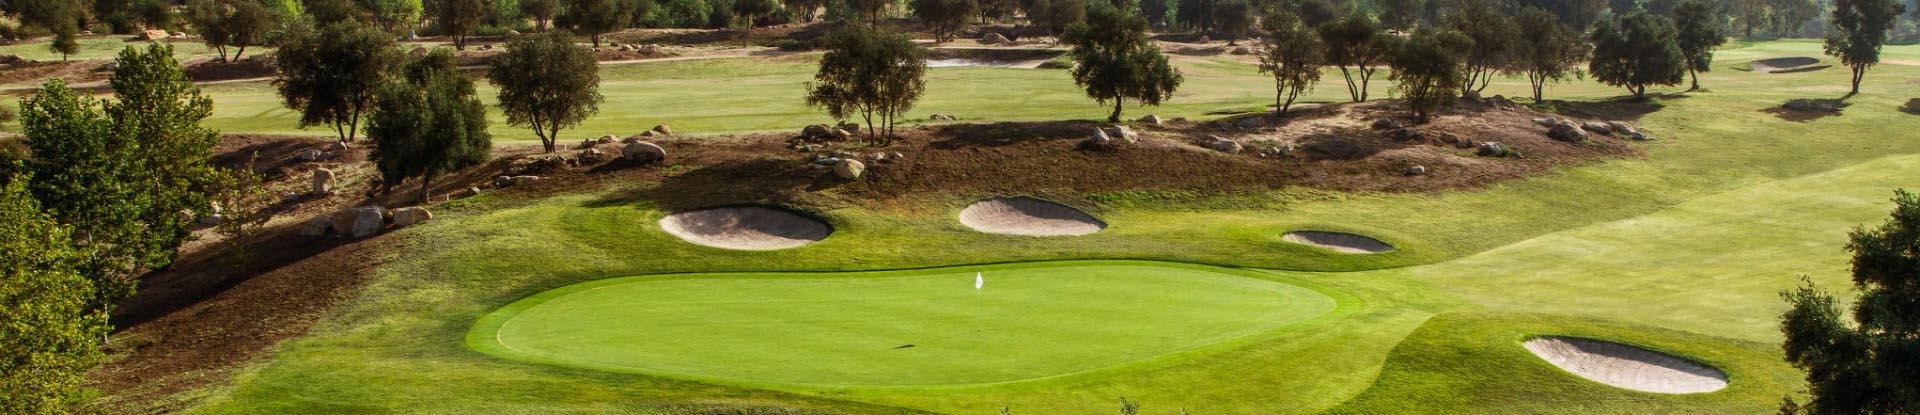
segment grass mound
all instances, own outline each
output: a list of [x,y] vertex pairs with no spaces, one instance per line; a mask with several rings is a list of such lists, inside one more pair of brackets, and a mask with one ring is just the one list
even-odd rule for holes
[[[1311,289],[1245,276],[1228,269],[1155,263],[1072,262],[861,273],[808,273],[702,274],[666,277],[632,277],[588,282],[541,293],[514,303],[481,320],[468,337],[471,346],[491,354],[514,359],[619,372],[633,372],[742,383],[837,386],[923,386],[1011,382],[1095,370],[1232,341],[1326,314],[1336,301]],[[984,288],[975,289],[975,272],[984,272]]]

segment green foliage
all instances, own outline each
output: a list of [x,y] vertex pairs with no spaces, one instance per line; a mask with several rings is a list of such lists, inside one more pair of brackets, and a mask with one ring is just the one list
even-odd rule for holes
[[879,19],[884,9],[893,4],[893,0],[844,0],[845,3],[858,13],[860,17],[868,22],[870,27],[876,26]]
[[1262,40],[1259,71],[1273,75],[1276,95],[1275,116],[1283,116],[1297,97],[1314,86],[1320,80],[1324,46],[1317,34],[1298,21],[1287,16],[1275,15],[1266,19],[1268,26],[1267,34]]
[[79,45],[77,41],[77,29],[71,26],[67,26],[57,30],[53,40],[49,46],[50,51],[62,54],[62,61],[66,61],[69,55],[79,52]]
[[[747,27],[752,28],[758,18],[764,17],[777,11],[782,7],[778,0],[733,0],[731,7],[731,11],[736,15],[742,17]],[[729,28],[730,24],[721,26]]]
[[1698,72],[1707,72],[1711,70],[1714,49],[1724,44],[1727,36],[1721,32],[1721,20],[1715,10],[1715,6],[1704,0],[1688,0],[1674,8],[1673,12],[1679,49],[1686,60],[1686,66],[1692,81],[1692,90],[1699,90]]
[[0,8],[19,20],[23,25],[39,28],[46,31],[59,33],[63,28],[74,27],[77,32],[77,22],[86,16],[87,8],[83,0],[34,0],[30,1],[11,1],[0,4]]
[[1399,38],[1387,34],[1367,16],[1357,14],[1319,26],[1318,33],[1325,46],[1325,63],[1339,67],[1346,84],[1352,102],[1363,102],[1367,100],[1370,81],[1381,64],[1385,63],[1398,44]]
[[980,4],[975,0],[911,0],[911,6],[914,16],[918,18],[930,26],[936,40],[944,42],[955,39],[957,32],[964,29],[966,25],[980,14]]
[[383,30],[395,34],[408,34],[423,17],[424,7],[422,0],[359,0],[365,2],[371,2],[367,7],[372,13],[373,22]]
[[560,0],[519,0],[519,8],[520,12],[536,20],[536,28],[540,31],[546,31],[549,23],[559,14],[560,8]]
[[629,24],[637,7],[636,0],[563,0],[564,13],[559,16],[556,25],[589,35],[595,48],[600,45],[601,35],[624,28]]
[[1544,89],[1547,84],[1565,80],[1570,75],[1578,75],[1578,67],[1588,56],[1589,46],[1585,39],[1572,28],[1563,23],[1551,13],[1537,7],[1526,7],[1514,19],[1518,36],[1528,41],[1516,42],[1514,70],[1525,75],[1528,81],[1533,99],[1537,103],[1544,101]]
[[1413,34],[1405,44],[1396,51],[1390,62],[1392,69],[1391,78],[1397,81],[1395,88],[1417,120],[1428,121],[1433,112],[1452,103],[1464,87],[1462,83],[1467,77],[1462,76],[1467,58],[1472,48],[1472,39],[1463,34],[1449,30],[1421,29]]
[[464,50],[467,39],[488,17],[490,8],[484,0],[432,0],[429,9],[438,28],[443,32],[453,38],[456,49]]
[[77,244],[93,250],[81,271],[93,281],[95,306],[100,310],[133,292],[135,275],[171,263],[179,246],[189,239],[190,217],[183,217],[182,212],[207,212],[210,205],[205,192],[217,175],[207,164],[218,135],[198,125],[211,111],[211,101],[191,85],[173,58],[171,46],[152,44],[145,52],[131,48],[122,52],[110,82],[116,100],[104,105],[67,88],[62,81],[51,81],[22,105],[22,128],[32,155],[27,167],[33,174],[30,187],[45,210],[57,219],[76,228]]
[[1462,82],[1463,93],[1478,93],[1488,86],[1496,74],[1510,72],[1515,53],[1521,38],[1511,17],[1497,9],[1487,0],[1457,0],[1443,18],[1443,23],[1453,31],[1466,35],[1473,41],[1464,63],[1463,74],[1465,78]]
[[204,43],[216,50],[222,61],[228,61],[227,47],[232,46],[237,48],[231,59],[239,60],[247,47],[264,44],[267,36],[277,25],[278,18],[273,10],[256,0],[190,0],[186,7],[186,17],[200,35]]
[[422,203],[429,202],[431,181],[435,177],[485,162],[490,158],[491,138],[487,131],[486,108],[475,95],[474,82],[459,71],[455,57],[449,50],[441,49],[407,64],[404,81],[383,88],[374,113],[369,120],[368,135],[375,145],[372,158],[383,177],[382,184],[387,191],[408,178],[420,178]]
[[883,33],[857,25],[832,33],[824,43],[827,53],[822,57],[813,82],[808,84],[807,105],[823,108],[834,119],[847,119],[857,115],[864,121],[870,142],[890,144],[896,120],[911,108],[924,92],[926,87],[924,79],[927,70],[924,51],[905,36]]
[[43,211],[27,188],[28,177],[0,177],[0,305],[0,349],[0,413],[29,415],[70,413],[85,382],[85,373],[103,359],[98,342],[106,334],[105,314],[90,307],[94,287],[75,269],[85,254],[74,247],[69,228],[61,225]]
[[1609,10],[1608,0],[1515,0],[1515,6],[1522,8],[1530,6],[1539,8],[1552,12],[1564,23],[1574,28],[1578,31],[1582,31],[1601,19]]
[[1849,96],[1858,94],[1866,71],[1880,61],[1880,51],[1899,16],[1905,12],[1905,6],[1890,0],[1836,0],[1831,17],[1831,26],[1834,33],[1826,39],[1825,50],[1828,55],[1839,57],[1852,71],[1852,89]]
[[329,125],[342,142],[350,142],[356,137],[363,113],[372,106],[377,88],[385,84],[403,57],[390,34],[348,19],[347,21],[320,24],[318,28],[307,24],[295,24],[275,42],[278,50],[275,61],[280,75],[273,82],[286,107],[301,113],[299,127],[304,128],[316,125]]
[[1636,100],[1644,100],[1646,87],[1650,85],[1676,85],[1685,80],[1687,63],[1677,40],[1677,31],[1671,21],[1643,12],[1637,12],[1612,21],[1602,21],[1588,37],[1594,48],[1589,70],[1596,79],[1605,84],[1627,88]]
[[547,153],[555,151],[559,130],[573,127],[598,112],[598,105],[604,98],[598,93],[599,67],[589,51],[573,43],[571,35],[562,30],[536,35],[527,35],[514,38],[507,44],[507,52],[494,58],[488,72],[489,81],[499,89],[497,100],[507,118],[508,125],[530,127],[541,140]]
[[1087,15],[1087,0],[1032,0],[1032,5],[1029,12],[1029,17],[1037,25],[1044,27],[1051,36],[1062,36],[1071,25],[1084,22]]
[[709,16],[713,13],[712,5],[704,0],[665,0],[657,6],[658,11],[650,14],[648,18],[644,23],[649,26],[664,27],[705,27],[710,20]]
[[1232,43],[1246,36],[1254,22],[1254,5],[1246,0],[1215,0],[1212,12],[1212,19],[1222,37]]
[[1913,376],[1920,368],[1920,325],[1920,258],[1913,254],[1920,246],[1920,196],[1898,189],[1892,217],[1877,228],[1856,227],[1849,235],[1848,251],[1852,253],[1852,281],[1860,296],[1853,306],[1851,324],[1843,317],[1838,300],[1808,280],[1801,287],[1781,294],[1792,308],[1780,318],[1787,361],[1805,372],[1810,400],[1797,411],[1808,414],[1900,414],[1920,411],[1920,385]]
[[1173,67],[1158,47],[1149,40],[1145,19],[1136,14],[1111,7],[1093,7],[1086,22],[1071,25],[1063,39],[1072,46],[1070,53],[1076,63],[1071,72],[1076,84],[1084,88],[1088,96],[1100,103],[1112,102],[1113,109],[1108,121],[1117,122],[1121,119],[1122,103],[1131,98],[1144,105],[1157,105],[1170,98],[1184,80],[1179,70]]
[[1216,0],[1177,0],[1174,22],[1187,29],[1201,33],[1207,32],[1216,27],[1215,20]]
[[1419,9],[1421,8],[1422,0],[1375,0],[1378,10],[1378,15],[1383,27],[1387,29],[1405,31],[1411,30],[1418,22]]

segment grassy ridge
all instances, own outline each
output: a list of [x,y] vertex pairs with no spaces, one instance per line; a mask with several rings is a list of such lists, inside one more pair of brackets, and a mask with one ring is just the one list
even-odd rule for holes
[[[1775,364],[1771,318],[1783,308],[1775,293],[1803,272],[1831,287],[1845,280],[1840,236],[1848,226],[1883,217],[1892,190],[1920,172],[1920,142],[1905,140],[1920,119],[1894,110],[1920,87],[1895,80],[1920,78],[1920,68],[1882,64],[1844,115],[1800,122],[1783,119],[1765,110],[1793,97],[1837,97],[1846,89],[1843,70],[1778,75],[1718,70],[1702,81],[1715,92],[1660,98],[1637,122],[1662,140],[1649,145],[1645,159],[1607,161],[1477,191],[1441,194],[1359,195],[1287,190],[1222,207],[1127,197],[1096,210],[1111,228],[1092,237],[1048,240],[981,235],[965,231],[951,217],[973,194],[883,213],[848,207],[824,212],[838,233],[824,242],[785,252],[729,252],[684,244],[652,226],[662,214],[647,202],[591,195],[554,198],[494,211],[485,196],[398,235],[414,242],[361,296],[227,389],[215,391],[199,413],[364,413],[403,409],[425,413],[671,413],[679,402],[824,408],[856,413],[992,413],[1007,405],[1017,413],[1110,412],[1118,395],[1145,402],[1145,413],[1296,414],[1330,410],[1409,410],[1415,396],[1448,395],[1432,412],[1452,414],[1469,407],[1492,412],[1630,413],[1702,411],[1742,412],[1791,392],[1792,373]],[[888,269],[1070,258],[1138,258],[1295,270],[1265,272],[1264,278],[1339,294],[1335,312],[1244,347],[1164,359],[1110,373],[955,390],[886,391],[828,388],[771,391],[539,365],[493,358],[465,347],[466,331],[484,315],[519,298],[582,281],[667,272]],[[1542,369],[1511,339],[1513,334],[1577,330],[1653,345],[1725,366],[1738,377],[1728,391],[1691,398],[1646,398]],[[1380,256],[1337,255],[1280,241],[1279,234],[1299,226],[1374,234],[1404,249]],[[1816,42],[1772,42],[1721,52],[1723,65],[1756,58],[1818,54]],[[1515,374],[1505,389],[1479,388],[1442,375],[1444,370]],[[1584,83],[1560,88],[1612,95],[1614,89]],[[1581,405],[1543,406],[1526,400],[1544,396]],[[1915,60],[1920,48],[1899,46],[1888,53]]]

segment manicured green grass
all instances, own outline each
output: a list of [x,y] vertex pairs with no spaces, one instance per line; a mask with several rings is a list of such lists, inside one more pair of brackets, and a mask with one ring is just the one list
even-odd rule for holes
[[[120,36],[116,35],[87,37],[79,39],[80,51],[67,56],[67,60],[82,60],[113,59],[126,47],[130,46],[143,48],[152,41],[134,39],[132,36]],[[62,61],[62,55],[49,49],[50,41],[26,42],[8,45],[0,45],[0,55],[15,55],[25,59],[40,61]],[[196,40],[164,40],[175,48],[175,57],[180,60],[214,53],[202,43]],[[249,48],[249,54],[253,53],[256,48]]]
[[[1233,270],[1149,263],[1047,263],[850,274],[692,274],[602,280],[570,286],[528,297],[484,318],[468,338],[474,348],[510,358],[613,371],[647,373],[733,383],[844,386],[937,386],[1013,382],[1090,371],[1236,340],[1324,314],[1335,306],[1331,299],[1312,290],[1234,274]],[[990,286],[975,290],[976,273],[990,275]]]
[[[1840,116],[1790,121],[1765,110],[1791,98],[1836,98],[1847,89],[1844,70],[1767,75],[1725,69],[1727,65],[1765,57],[1818,55],[1816,42],[1788,41],[1720,51],[1721,66],[1701,79],[1711,92],[1664,96],[1629,118],[1661,140],[1644,146],[1645,156],[1568,167],[1546,176],[1490,185],[1486,190],[1425,194],[1354,194],[1288,189],[1265,194],[1210,196],[1107,194],[1093,210],[1110,228],[1082,238],[1020,238],[971,233],[953,219],[964,203],[987,195],[936,195],[910,206],[877,210],[841,205],[820,212],[837,231],[825,241],[792,250],[761,252],[724,251],[687,244],[653,226],[663,213],[653,202],[609,195],[568,195],[518,205],[483,196],[440,211],[434,222],[398,232],[409,243],[361,294],[228,387],[212,390],[194,413],[691,413],[678,405],[772,406],[854,413],[992,413],[1071,414],[1111,412],[1119,395],[1143,403],[1143,413],[1246,414],[1374,413],[1754,413],[1799,390],[1798,374],[1779,363],[1774,318],[1785,308],[1777,295],[1804,274],[1828,288],[1845,287],[1844,231],[1885,217],[1892,190],[1920,176],[1920,141],[1907,140],[1920,119],[1894,110],[1920,91],[1920,68],[1885,64],[1870,72],[1865,92]],[[1142,360],[1108,369],[1021,382],[962,387],[904,388],[748,385],[534,363],[473,351],[467,335],[491,313],[529,296],[583,282],[683,272],[855,271],[1062,259],[1145,259],[1263,268],[1252,276],[1323,293],[1336,304],[1325,314],[1234,343]],[[1717,365],[1734,377],[1728,389],[1703,395],[1667,396],[1626,392],[1558,371],[1519,348],[1526,335],[1585,335],[1647,346]],[[1402,248],[1382,255],[1340,255],[1285,242],[1279,235],[1301,227],[1373,234]],[[1616,88],[1578,82],[1555,87],[1555,97],[1611,97]],[[1888,47],[1891,58],[1920,59],[1920,47]],[[1248,74],[1243,88],[1256,95],[1268,85]],[[1519,85],[1506,81],[1489,93],[1515,93]],[[1035,111],[1081,112],[1078,106]]]

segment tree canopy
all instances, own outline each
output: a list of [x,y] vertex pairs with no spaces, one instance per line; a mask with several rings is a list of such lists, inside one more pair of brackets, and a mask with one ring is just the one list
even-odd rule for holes
[[1880,51],[1899,16],[1905,12],[1905,6],[1890,0],[1835,0],[1831,18],[1832,33],[1826,40],[1824,46],[1826,54],[1837,57],[1851,69],[1851,91],[1848,96],[1857,95],[1866,71],[1880,61]]
[[1570,75],[1579,75],[1579,65],[1587,60],[1589,45],[1584,38],[1549,12],[1539,8],[1527,7],[1514,18],[1519,36],[1529,41],[1516,42],[1514,70],[1525,75],[1529,82],[1533,99],[1536,103],[1544,101],[1544,88],[1549,83],[1562,81]]
[[937,41],[945,42],[955,39],[957,32],[961,30],[981,12],[979,3],[975,0],[912,0],[910,5],[915,16],[930,26]]
[[570,35],[562,30],[535,35],[520,36],[508,41],[507,52],[494,58],[488,73],[489,81],[499,89],[497,100],[506,116],[508,125],[530,127],[541,140],[547,153],[555,151],[559,130],[576,126],[598,112],[598,105],[604,98],[597,91],[600,78],[597,63],[589,51],[573,43]]
[[1318,29],[1319,36],[1325,48],[1324,54],[1325,63],[1339,67],[1352,101],[1363,102],[1368,99],[1368,87],[1379,66],[1385,63],[1399,39],[1386,33],[1366,15],[1354,14],[1342,19],[1323,24]]
[[0,412],[11,414],[69,414],[86,381],[85,373],[104,359],[99,349],[99,339],[106,334],[105,314],[90,307],[95,288],[76,268],[86,254],[74,246],[69,229],[50,217],[27,190],[28,177],[0,177],[0,304],[7,304],[0,308],[0,397]]
[[362,116],[372,105],[378,88],[387,82],[393,70],[404,59],[391,35],[350,19],[317,25],[293,24],[278,40],[275,61],[279,75],[273,82],[285,106],[302,114],[298,125],[303,128],[318,125],[328,125],[342,142],[350,142],[357,137]]
[[633,15],[638,6],[635,0],[562,0],[565,6],[564,11],[556,21],[557,25],[569,28],[575,32],[589,35],[592,43],[596,48],[601,44],[601,35],[625,28],[631,21]]
[[1624,87],[1630,91],[1635,99],[1646,99],[1645,88],[1651,85],[1677,85],[1685,79],[1687,63],[1678,43],[1676,29],[1670,21],[1644,12],[1637,12],[1615,20],[1603,21],[1595,27],[1589,38],[1594,48],[1588,71],[1598,80],[1609,85]]
[[1706,72],[1711,70],[1714,48],[1724,44],[1727,36],[1721,32],[1722,23],[1716,13],[1715,6],[1703,0],[1689,0],[1676,6],[1673,11],[1679,49],[1686,60],[1686,66],[1692,82],[1691,90],[1700,90],[1697,72]]
[[187,3],[186,11],[188,20],[199,34],[206,45],[215,49],[222,61],[229,61],[228,47],[236,47],[231,60],[239,60],[247,47],[264,44],[268,34],[276,28],[278,17],[263,4],[255,0],[193,0]]
[[1145,19],[1135,13],[1108,6],[1091,8],[1086,22],[1075,24],[1068,29],[1063,39],[1073,47],[1069,53],[1076,63],[1071,72],[1076,84],[1084,88],[1088,96],[1103,104],[1111,101],[1114,107],[1108,121],[1117,122],[1121,119],[1123,101],[1131,99],[1145,105],[1157,105],[1170,97],[1184,80],[1179,70],[1173,67],[1158,47],[1149,40]]
[[1786,361],[1806,372],[1809,400],[1802,406],[1789,401],[1785,411],[1817,415],[1864,414],[1902,414],[1920,412],[1920,384],[1913,381],[1920,372],[1920,260],[1914,253],[1920,251],[1920,197],[1903,190],[1895,192],[1895,207],[1889,220],[1875,228],[1858,227],[1851,232],[1846,249],[1853,254],[1851,271],[1855,289],[1861,293],[1849,313],[1844,315],[1833,295],[1809,283],[1781,294],[1791,308],[1781,317]]
[[387,86],[381,91],[376,108],[369,121],[368,135],[375,145],[371,157],[383,177],[382,184],[388,190],[408,178],[420,178],[422,204],[429,201],[431,182],[435,177],[484,162],[490,158],[491,143],[485,105],[476,97],[473,81],[459,71],[455,57],[448,50],[440,49],[406,64],[402,81]]
[[1391,78],[1398,82],[1394,88],[1402,97],[1405,104],[1418,120],[1427,122],[1435,111],[1452,103],[1463,88],[1465,62],[1472,47],[1472,39],[1463,34],[1449,30],[1421,29],[1410,36],[1406,43],[1396,50],[1391,60],[1392,71]]
[[1508,72],[1513,58],[1513,50],[1521,46],[1516,44],[1522,42],[1510,17],[1496,8],[1486,0],[1457,0],[1442,20],[1453,31],[1466,35],[1472,40],[1472,46],[1468,53],[1463,70],[1462,93],[1475,94],[1485,89],[1497,73]]
[[427,5],[427,9],[440,30],[452,37],[455,49],[464,50],[469,36],[484,23],[489,13],[489,8],[486,2],[482,0],[432,0]]
[[858,116],[865,122],[870,142],[888,143],[893,135],[894,122],[915,104],[925,90],[925,52],[905,36],[878,32],[864,27],[853,26],[831,34],[825,43],[827,52],[822,58],[814,81],[809,84],[806,103],[823,109],[836,119],[846,119]]
[[1320,79],[1320,64],[1322,60],[1323,46],[1318,35],[1299,21],[1282,15],[1267,17],[1267,33],[1261,43],[1259,71],[1272,75],[1275,82],[1275,116],[1283,116],[1300,94],[1311,89]]
[[536,23],[536,29],[540,31],[546,31],[549,24],[559,13],[560,7],[559,0],[520,0],[519,6],[521,13],[534,19]]

